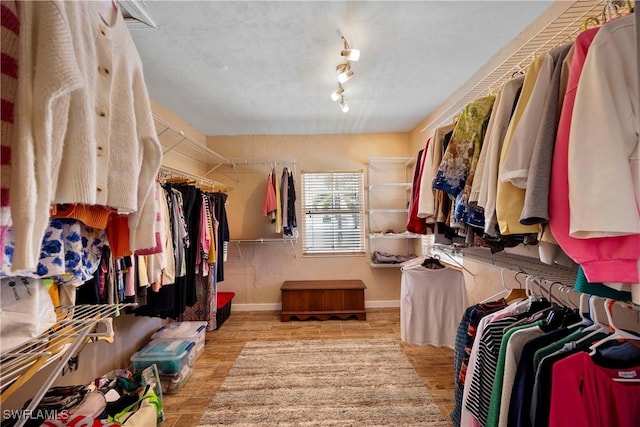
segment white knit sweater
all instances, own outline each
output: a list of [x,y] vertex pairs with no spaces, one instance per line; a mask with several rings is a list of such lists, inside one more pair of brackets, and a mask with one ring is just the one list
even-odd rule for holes
[[100,16],[98,2],[51,1],[23,2],[21,9],[20,70],[17,107],[16,148],[13,163],[11,190],[11,209],[16,241],[13,263],[14,271],[30,270],[36,267],[44,231],[47,225],[49,206],[53,203],[76,203],[107,206],[129,214],[132,250],[155,246],[153,186],[161,162],[162,152],[156,133],[140,58],[120,13],[111,27]]

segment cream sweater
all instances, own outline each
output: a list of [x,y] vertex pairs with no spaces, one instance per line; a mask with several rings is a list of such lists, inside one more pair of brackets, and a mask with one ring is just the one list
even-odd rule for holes
[[20,9],[21,33],[19,58],[20,68],[15,152],[11,191],[11,206],[16,242],[13,267],[18,272],[35,268],[44,231],[47,225],[49,205],[53,203],[76,203],[107,206],[129,214],[131,250],[155,246],[153,185],[161,162],[162,152],[156,133],[140,59],[122,16],[118,13],[114,23],[106,23],[99,14],[99,2],[51,1],[23,2]]

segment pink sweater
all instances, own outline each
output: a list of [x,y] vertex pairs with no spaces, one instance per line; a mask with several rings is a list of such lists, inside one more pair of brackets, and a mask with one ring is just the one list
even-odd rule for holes
[[640,384],[636,382],[616,382],[613,378],[637,378],[640,373],[640,367],[629,369],[613,369],[601,367],[595,364],[587,353],[581,352],[567,357],[557,362],[553,366],[551,397],[551,405],[549,417],[549,427],[577,426],[584,427],[606,426],[627,427],[637,426],[640,419]]
[[637,264],[640,245],[640,235],[579,239],[570,236],[570,218],[568,165],[569,139],[571,123],[578,85],[588,50],[593,40],[600,28],[592,28],[580,34],[575,41],[575,48],[568,83],[561,114],[553,157],[549,199],[550,226],[554,237],[565,252],[576,262],[582,266],[589,282],[611,282],[640,283]]

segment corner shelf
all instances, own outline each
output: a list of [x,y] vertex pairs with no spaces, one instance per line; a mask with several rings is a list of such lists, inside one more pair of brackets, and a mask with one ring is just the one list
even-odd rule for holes
[[[378,157],[368,159],[367,182],[368,193],[367,198],[368,252],[370,257],[376,250],[389,253],[407,255],[414,252],[413,248],[415,240],[420,239],[421,235],[405,232],[382,232],[386,230],[406,230],[406,221],[409,211],[408,206],[410,198],[410,191],[413,185],[411,181],[413,173],[412,167],[415,163],[414,157]],[[399,268],[400,264],[390,263],[374,263],[370,261],[370,268]]]

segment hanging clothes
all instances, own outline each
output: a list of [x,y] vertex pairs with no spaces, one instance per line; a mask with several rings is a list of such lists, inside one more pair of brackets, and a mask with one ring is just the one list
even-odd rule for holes
[[412,183],[412,189],[408,209],[408,214],[406,230],[412,233],[423,234],[427,234],[427,230],[426,219],[418,217],[420,190],[420,185],[424,168],[425,168],[425,153],[428,148],[429,140],[427,140],[427,146],[423,149],[419,150],[416,161]]
[[289,189],[288,191],[289,182],[287,168],[283,168],[280,181],[281,187],[280,192],[282,212],[282,222],[283,234],[287,234],[285,230],[288,228],[288,205]]
[[[286,211],[285,209],[285,205],[283,202],[283,232],[284,236],[293,237],[297,237],[297,219],[295,207],[296,195],[295,183],[292,171],[285,167],[283,171],[282,179],[287,181],[286,191],[287,189],[286,206]],[[286,216],[286,224],[284,219]]]
[[549,416],[549,427],[557,427],[570,425],[631,427],[636,426],[640,417],[640,388],[639,384],[616,382],[616,379],[635,378],[640,377],[640,366],[622,368],[613,366],[609,367],[596,365],[591,357],[586,352],[580,352],[556,362],[553,366],[551,393],[551,404]]
[[497,98],[487,130],[481,155],[486,153],[485,163],[479,180],[474,180],[473,186],[478,181],[478,207],[482,209],[484,220],[484,233],[494,237],[498,236],[498,225],[495,211],[496,207],[496,197],[498,181],[499,160],[503,142],[524,82],[524,76],[520,76],[506,82],[502,87]]
[[18,45],[20,29],[20,23],[18,17],[16,1],[11,0],[3,1],[1,5],[2,10],[0,24],[2,31],[2,38],[0,39],[1,63],[0,67],[1,75],[0,97],[2,101],[2,111],[0,123],[0,237],[0,265],[3,265],[4,248],[7,229],[12,225],[11,218],[9,194],[11,178],[11,148],[13,141],[13,126],[15,118],[14,114],[18,81]]
[[226,193],[219,192],[209,194],[210,199],[212,202],[214,215],[218,222],[216,237],[218,242],[217,247],[216,274],[217,282],[220,282],[224,280],[224,260],[230,238],[230,237],[225,204],[228,197]]
[[[640,276],[638,270],[638,247],[640,247],[640,234],[622,235],[597,238],[577,238],[571,235],[571,215],[579,215],[580,211],[573,213],[568,195],[570,190],[569,180],[570,172],[570,141],[576,141],[570,135],[574,128],[578,134],[587,138],[584,143],[589,144],[594,136],[583,133],[582,125],[587,129],[592,129],[588,121],[594,118],[584,110],[593,102],[583,98],[575,123],[574,112],[579,100],[577,96],[583,81],[582,75],[584,66],[591,50],[591,46],[600,31],[607,28],[594,54],[594,59],[589,62],[589,71],[586,79],[585,94],[590,92],[589,85],[595,88],[607,81],[620,78],[609,74],[599,75],[599,70],[605,70],[612,61],[620,61],[621,70],[628,70],[638,62],[634,52],[630,52],[628,58],[611,45],[612,38],[621,37],[620,43],[623,47],[633,36],[633,17],[629,16],[585,31],[576,37],[570,76],[561,114],[553,157],[549,201],[550,227],[555,238],[564,251],[575,261],[583,267],[587,278],[591,282],[609,282],[640,283]],[[619,145],[606,146],[608,156],[619,152],[626,145],[629,155],[633,152],[632,144],[622,129],[614,129],[597,119],[597,123],[618,134],[618,139],[610,139]],[[627,157],[626,164],[617,166],[627,171],[630,180],[633,176],[633,166]],[[613,177],[607,167],[606,177],[595,170],[591,171],[596,179],[605,180]],[[621,212],[616,208],[616,215],[629,216],[637,215],[637,205],[632,212]],[[619,183],[609,185],[609,192],[619,195],[615,190]],[[573,165],[584,165],[587,160],[580,158]],[[599,195],[603,190],[602,182],[598,182],[597,186]],[[631,192],[628,180],[620,183]],[[621,97],[632,98],[628,91]],[[610,48],[611,52],[602,57],[604,51]],[[604,79],[603,83],[598,83],[593,79]],[[635,301],[640,298],[636,292],[633,297]],[[639,286],[635,285],[630,290],[638,290]],[[616,216],[611,216],[611,227]],[[635,198],[632,192],[628,197]],[[593,130],[597,136],[600,131]],[[596,260],[594,256],[604,257]],[[605,61],[599,64],[593,61]],[[614,55],[610,59],[606,55]],[[602,164],[598,170],[602,170]]]
[[[75,203],[104,206],[128,213],[132,250],[154,246],[153,219],[155,212],[152,193],[153,185],[161,163],[162,151],[156,132],[139,56],[122,15],[117,13],[114,22],[104,23],[99,13],[99,4],[92,2],[20,2],[19,12],[21,45],[29,48],[22,49],[18,59],[20,66],[16,107],[15,138],[12,149],[11,190],[11,213],[17,245],[14,254],[14,271],[28,271],[36,267],[43,234],[47,224],[50,203]],[[37,23],[46,23],[46,29]],[[93,33],[96,37],[84,37]],[[103,100],[96,105],[94,100]]]
[[281,233],[282,229],[282,208],[281,189],[279,185],[278,186],[277,175],[274,173],[271,174],[273,187],[275,188],[276,207],[275,216],[275,233]]
[[[548,198],[552,156],[556,138],[561,106],[563,102],[567,84],[562,82],[562,71],[568,67],[565,59],[573,48],[573,43],[561,46],[551,51],[550,56],[554,63],[554,68],[550,80],[550,85],[541,115],[541,119],[532,149],[529,166],[523,170],[527,172],[525,199],[519,222],[526,225],[548,222],[549,217],[548,210]],[[523,174],[518,177],[524,179]]]
[[496,200],[496,215],[501,235],[506,235],[532,233],[538,233],[541,228],[537,225],[523,226],[519,221],[524,201],[524,190],[516,187],[503,176],[503,170],[514,136],[523,117],[526,117],[527,107],[534,93],[536,81],[545,61],[546,55],[538,55],[527,69],[518,102],[505,135],[500,155]]
[[427,223],[433,223],[437,221],[437,217],[436,192],[432,187],[432,182],[436,175],[445,150],[444,140],[446,135],[452,133],[455,125],[451,124],[437,128],[427,147],[427,156],[425,159],[425,166],[420,185],[420,193],[418,201],[418,217],[424,218]]
[[454,198],[464,190],[467,179],[471,171],[472,166],[476,166],[486,125],[488,121],[495,98],[494,96],[487,96],[473,101],[465,106],[458,119],[450,142],[440,164],[439,169],[431,186],[436,189],[441,189]]
[[273,185],[273,170],[267,175],[265,195],[263,202],[262,211],[263,216],[269,216],[272,221],[275,221],[275,214],[277,209],[275,189]]
[[461,421],[462,402],[463,394],[471,351],[476,338],[477,329],[482,318],[490,314],[506,307],[507,303],[503,298],[502,300],[476,304],[467,308],[458,327],[456,334],[454,354],[455,407],[451,413],[450,417],[455,426],[459,426]]

